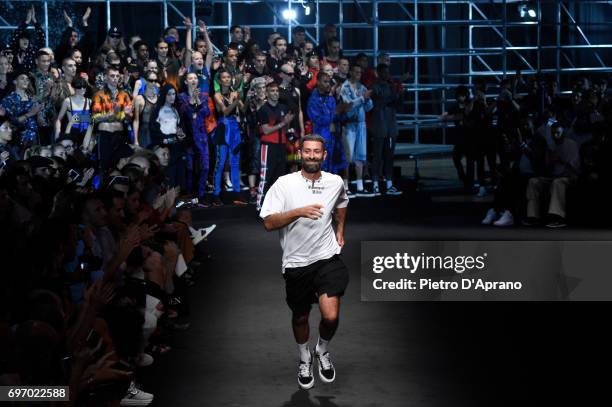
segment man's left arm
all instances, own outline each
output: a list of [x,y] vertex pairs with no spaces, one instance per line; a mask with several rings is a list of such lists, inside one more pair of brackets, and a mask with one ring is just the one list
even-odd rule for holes
[[336,238],[338,243],[342,248],[344,245],[344,229],[347,210],[347,206],[339,208],[336,208],[334,214],[336,225]]

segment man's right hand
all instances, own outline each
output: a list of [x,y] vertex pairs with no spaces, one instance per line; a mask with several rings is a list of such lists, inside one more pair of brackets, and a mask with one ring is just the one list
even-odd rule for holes
[[282,120],[285,125],[288,125],[294,118],[294,117],[293,113],[289,112],[284,116]]
[[323,213],[322,209],[324,205],[318,204],[314,204],[299,208],[299,216],[315,220],[317,220],[322,217]]

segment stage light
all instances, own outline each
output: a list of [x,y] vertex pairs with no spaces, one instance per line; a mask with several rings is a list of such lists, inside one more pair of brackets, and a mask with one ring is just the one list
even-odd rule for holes
[[293,9],[285,9],[282,11],[282,15],[283,19],[288,20],[288,21],[296,19],[297,15],[296,11]]
[[315,4],[314,0],[301,0],[301,4],[305,11],[304,12],[306,16],[310,15],[311,12]]
[[522,18],[536,18],[537,14],[535,6],[530,2],[523,2],[519,4],[518,8],[521,19]]

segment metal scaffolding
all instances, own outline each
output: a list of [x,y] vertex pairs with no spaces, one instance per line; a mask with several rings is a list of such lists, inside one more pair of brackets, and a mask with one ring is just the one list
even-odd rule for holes
[[[317,43],[321,37],[321,17],[326,16],[328,23],[334,15],[344,54],[351,56],[363,51],[375,60],[384,51],[401,67],[408,67],[412,81],[404,84],[409,96],[404,111],[397,116],[401,128],[413,131],[415,143],[419,143],[421,128],[443,126],[438,118],[452,95],[448,90],[460,84],[472,85],[475,78],[487,77],[496,82],[519,69],[526,75],[538,72],[554,76],[560,85],[567,83],[568,76],[583,72],[610,73],[612,40],[595,42],[589,33],[594,29],[608,28],[612,23],[612,18],[604,18],[600,21],[581,21],[576,12],[581,7],[589,7],[604,15],[612,15],[611,1],[593,0],[542,0],[529,2],[517,0],[312,0],[307,3],[315,8],[309,16],[304,15],[305,0],[211,0],[217,19],[223,15],[223,22],[209,25],[209,29],[229,38],[229,27],[235,24],[247,24],[254,30],[277,31],[291,39],[291,28],[298,24],[306,28],[308,37]],[[162,3],[164,24],[189,16],[194,22],[201,0],[75,0],[70,3],[104,4],[106,11],[106,26],[111,28],[111,6],[124,6],[128,3]],[[49,9],[62,2],[51,0],[36,0],[27,3],[42,3],[45,27],[48,33]],[[536,17],[524,19],[518,15],[517,7],[525,3],[534,5]],[[356,31],[364,30],[371,43],[370,47],[357,46],[352,39]],[[259,13],[262,9],[267,11],[268,22],[263,24],[249,24],[250,13]],[[0,30],[13,30],[17,24],[10,15],[0,16]],[[290,21],[283,20],[282,13],[284,7],[297,10],[298,17]],[[401,49],[392,49],[388,40],[394,31],[398,32],[393,42],[406,38]],[[429,68],[422,69],[428,65],[440,70],[433,74]],[[19,1],[5,1],[8,7],[12,3],[24,3]],[[433,46],[430,38],[437,38]]]

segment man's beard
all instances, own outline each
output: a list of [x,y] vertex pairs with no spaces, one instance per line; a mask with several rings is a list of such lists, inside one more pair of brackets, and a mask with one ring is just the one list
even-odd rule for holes
[[323,161],[315,160],[308,160],[303,162],[302,166],[303,170],[307,173],[312,174],[319,172],[321,170],[322,162]]

